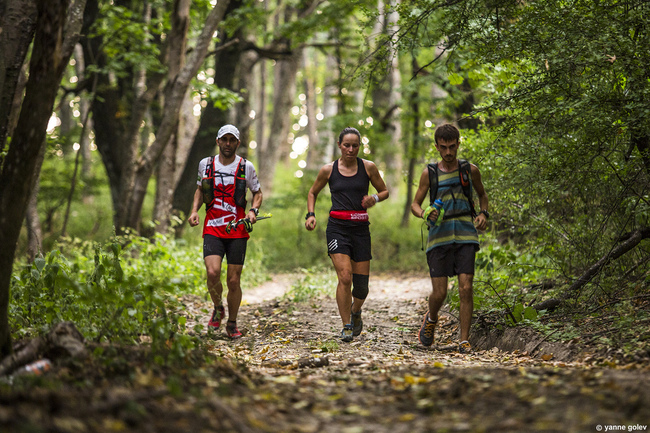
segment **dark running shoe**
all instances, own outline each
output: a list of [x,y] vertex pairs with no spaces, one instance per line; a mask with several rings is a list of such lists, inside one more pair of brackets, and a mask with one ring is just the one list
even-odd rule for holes
[[354,333],[352,324],[346,324],[343,329],[341,333],[341,338],[343,342],[352,342]]
[[226,325],[226,334],[232,339],[238,339],[242,337],[242,333],[239,331],[235,322],[228,321]]
[[221,322],[225,316],[225,310],[223,306],[224,305],[218,305],[220,306],[214,308],[211,318],[208,323],[208,326],[218,330],[219,326],[220,328]]
[[472,353],[472,348],[470,343],[466,340],[459,343],[458,352],[462,354]]
[[356,312],[358,313],[351,312],[351,322],[353,329],[353,336],[357,336],[361,334],[363,327],[363,321],[361,315],[362,311]]
[[429,321],[429,313],[427,312],[424,317],[424,319],[420,330],[418,336],[420,343],[425,346],[431,346],[434,341],[434,336],[435,328],[437,321],[433,322]]

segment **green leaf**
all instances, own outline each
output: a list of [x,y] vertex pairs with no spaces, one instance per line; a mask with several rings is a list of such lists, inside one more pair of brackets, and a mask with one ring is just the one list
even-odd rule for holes
[[459,74],[455,73],[451,73],[450,75],[449,73],[449,83],[452,85],[459,85],[463,84],[464,80],[464,77]]
[[516,304],[513,308],[513,314],[517,323],[522,321],[523,317],[522,312],[523,314],[524,308],[523,304],[519,303],[520,304]]
[[529,306],[524,309],[523,314],[524,318],[528,320],[536,320],[538,316],[538,313],[536,309],[530,306]]
[[40,258],[36,258],[33,263],[36,268],[38,269],[39,273],[42,271],[46,263],[45,259],[38,257]]

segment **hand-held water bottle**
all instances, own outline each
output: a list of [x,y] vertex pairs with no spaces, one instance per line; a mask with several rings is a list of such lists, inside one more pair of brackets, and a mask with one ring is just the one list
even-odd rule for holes
[[433,206],[438,212],[438,217],[435,223],[436,226],[438,226],[442,223],[443,219],[444,211],[443,205],[443,201],[439,199],[436,199],[433,204]]

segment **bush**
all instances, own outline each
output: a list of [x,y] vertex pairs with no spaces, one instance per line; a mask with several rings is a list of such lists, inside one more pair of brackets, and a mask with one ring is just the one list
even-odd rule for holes
[[[179,301],[180,295],[188,293],[206,295],[204,264],[199,246],[189,247],[182,241],[174,241],[158,235],[153,240],[127,235],[102,244],[68,238],[58,244],[58,248],[29,264],[17,265],[12,280],[9,312],[11,332],[18,337],[31,337],[46,332],[53,322],[72,321],[86,338],[98,342],[108,341],[139,344],[143,335],[149,336],[155,353],[183,357],[187,350],[198,345],[199,341],[188,336],[185,329],[186,318],[180,314],[184,307]],[[260,273],[250,272],[244,283],[257,284],[255,278]],[[254,252],[248,263],[259,262]]]

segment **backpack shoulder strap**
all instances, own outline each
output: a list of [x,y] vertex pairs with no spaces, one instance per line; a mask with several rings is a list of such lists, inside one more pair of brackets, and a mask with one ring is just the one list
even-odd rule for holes
[[470,204],[472,212],[472,216],[476,216],[472,194],[471,173],[471,165],[468,161],[463,159],[459,159],[459,176],[463,191],[464,194],[467,198]]
[[243,157],[239,157],[241,158],[240,161],[236,175],[237,178],[242,177],[240,178],[245,178],[246,168],[246,159]]
[[214,164],[213,164],[215,156],[210,156],[208,159],[206,166],[205,173],[205,177],[208,178],[213,177]]
[[438,186],[437,163],[431,163],[427,165],[428,170],[430,187],[429,188],[430,203],[433,204],[437,196]]

